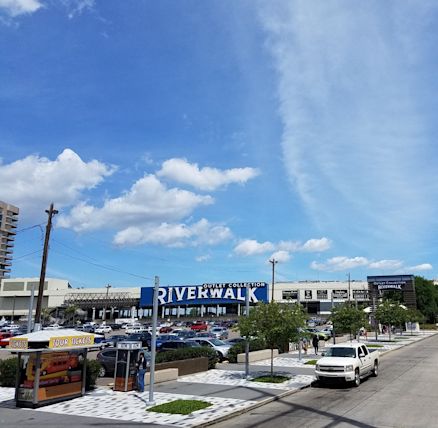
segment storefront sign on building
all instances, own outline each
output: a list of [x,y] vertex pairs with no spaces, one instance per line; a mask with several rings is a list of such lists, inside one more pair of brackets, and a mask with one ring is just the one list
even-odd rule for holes
[[348,299],[348,290],[332,290],[332,295],[333,299]]
[[[159,287],[158,298],[159,305],[201,304],[220,304],[245,302],[247,284],[249,285],[249,298],[251,303],[264,302],[268,302],[268,288],[267,283],[261,282],[253,282],[249,283],[208,283],[202,285],[188,286]],[[144,307],[152,305],[153,299],[153,287],[142,287],[141,292],[140,305]]]

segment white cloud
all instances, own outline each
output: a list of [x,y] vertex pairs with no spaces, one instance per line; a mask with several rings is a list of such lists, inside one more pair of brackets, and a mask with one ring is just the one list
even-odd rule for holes
[[328,259],[323,263],[313,261],[310,266],[310,267],[315,270],[331,272],[342,271],[347,271],[359,267],[365,267],[369,269],[386,270],[392,271],[395,273],[423,271],[432,270],[433,268],[431,264],[425,263],[410,267],[406,267],[402,261],[398,260],[388,260],[386,259],[378,261],[370,261],[364,257],[357,257],[351,258],[340,256]]
[[291,257],[289,252],[288,251],[280,250],[275,252],[274,252],[269,259],[270,260],[275,260],[278,262],[283,263],[289,261]]
[[78,15],[81,15],[84,11],[93,11],[95,4],[95,0],[55,0],[60,2],[64,5],[68,12],[68,18],[71,19]]
[[330,249],[331,245],[331,241],[324,237],[320,239],[311,239],[307,241],[302,245],[301,250],[307,252],[321,252]]
[[248,256],[252,255],[261,254],[274,250],[274,246],[271,242],[267,241],[263,243],[260,243],[255,240],[243,240],[234,248],[234,252],[239,255]]
[[20,218],[41,217],[49,204],[53,201],[57,209],[74,204],[82,195],[84,191],[94,188],[115,171],[115,168],[95,160],[84,162],[73,150],[65,149],[54,161],[36,155],[32,155],[8,164],[0,164],[1,198],[20,208]]
[[8,15],[13,18],[21,15],[34,13],[43,6],[42,2],[35,0],[0,0],[0,11],[4,12]]
[[120,246],[129,246],[147,244],[151,244],[172,247],[181,247],[205,245],[216,245],[231,238],[231,233],[229,229],[220,225],[214,225],[203,219],[192,225],[162,223],[158,225],[149,224],[142,227],[138,226],[132,226],[118,232],[114,238],[114,244]]
[[415,272],[419,272],[423,271],[432,270],[433,268],[434,267],[430,264],[428,263],[425,263],[421,264],[407,268],[407,271]]
[[358,267],[368,266],[369,262],[365,257],[355,257],[351,258],[340,256],[339,256],[328,259],[325,263],[321,263],[314,261],[311,264],[311,268],[315,270],[332,272],[339,271],[344,271]]
[[403,262],[399,260],[379,260],[381,261],[371,262],[368,267],[371,269],[386,270],[394,270],[401,269],[403,265]]
[[203,262],[207,261],[212,257],[209,255],[202,255],[197,257],[194,259],[198,262]]
[[328,250],[331,245],[331,241],[324,237],[320,239],[310,239],[303,244],[298,241],[281,241],[277,243],[268,242],[260,243],[255,240],[243,240],[234,248],[234,252],[237,254],[246,256],[267,253],[271,251],[278,251],[279,253],[302,252],[320,252]]
[[237,168],[225,170],[220,170],[216,168],[206,167],[200,169],[197,164],[191,164],[185,159],[173,158],[163,162],[161,170],[157,172],[156,176],[173,180],[179,183],[190,185],[201,190],[212,191],[232,183],[237,183],[242,184],[257,176],[259,173],[256,169],[247,167],[245,168]]
[[[68,215],[59,216],[58,226],[69,228],[79,231],[93,230],[105,228],[121,228],[138,227],[142,225],[168,223],[178,221],[189,215],[199,206],[213,204],[213,198],[207,195],[198,195],[188,191],[175,188],[169,189],[153,175],[147,175],[135,182],[131,189],[119,197],[106,200],[101,208],[82,202],[74,207]],[[171,225],[172,229],[176,230],[175,225]]]

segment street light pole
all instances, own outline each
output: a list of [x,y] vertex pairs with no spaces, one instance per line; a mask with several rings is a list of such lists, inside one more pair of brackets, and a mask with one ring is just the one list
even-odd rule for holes
[[269,261],[272,265],[272,281],[271,296],[271,300],[273,303],[274,299],[274,292],[275,274],[275,264],[276,264],[279,262],[273,258],[274,259],[269,260]]
[[109,288],[111,288],[111,285],[109,284],[104,287],[108,290],[106,292],[106,296],[105,300],[103,313],[102,320],[105,321],[106,321],[106,316],[107,304],[108,298]]
[[350,302],[351,298],[351,288],[350,273],[348,273],[348,302]]

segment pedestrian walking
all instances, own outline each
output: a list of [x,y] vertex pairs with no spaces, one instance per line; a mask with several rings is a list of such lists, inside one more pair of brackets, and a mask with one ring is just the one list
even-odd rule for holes
[[319,338],[317,334],[315,334],[312,339],[312,344],[314,348],[315,354],[316,355],[318,355],[319,342]]
[[308,343],[308,341],[306,337],[305,336],[302,340],[302,347],[305,355],[307,355]]
[[136,365],[137,369],[137,387],[139,392],[144,392],[144,380],[145,374],[147,370],[147,361],[144,352],[140,352],[139,355]]

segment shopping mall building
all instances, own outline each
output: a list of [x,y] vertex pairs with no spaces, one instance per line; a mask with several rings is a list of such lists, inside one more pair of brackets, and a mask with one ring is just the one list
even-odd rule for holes
[[[244,313],[246,290],[249,286],[250,306],[254,305],[258,302],[267,302],[271,300],[272,294],[271,285],[264,282],[208,283],[194,285],[180,285],[160,287],[158,297],[160,318],[201,317],[232,317]],[[72,288],[67,280],[51,278],[46,278],[42,302],[43,308],[58,310],[74,305],[81,309],[86,319],[111,319],[132,317],[146,318],[151,316],[153,303],[153,286],[141,287],[114,287],[108,286],[97,288]],[[276,282],[274,288],[274,300],[285,303],[300,302],[307,310],[308,314],[329,314],[332,307],[348,300],[364,303],[369,302],[367,281],[350,280],[352,281],[304,281]],[[17,320],[26,318],[28,314],[31,294],[34,288],[34,298],[33,313],[35,309],[39,282],[37,278],[2,279],[0,290],[0,317],[13,318]]]

